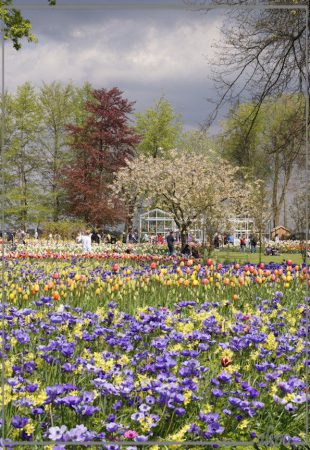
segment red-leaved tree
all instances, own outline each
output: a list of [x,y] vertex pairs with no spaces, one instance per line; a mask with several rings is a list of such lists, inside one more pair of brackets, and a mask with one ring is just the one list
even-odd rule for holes
[[124,219],[123,206],[113,198],[111,187],[114,177],[114,173],[125,164],[125,160],[133,157],[135,147],[140,139],[129,125],[129,116],[133,111],[134,102],[130,102],[122,96],[123,92],[115,87],[110,90],[102,89],[93,91],[92,98],[85,106],[88,113],[88,116],[83,126],[68,125],[68,129],[73,155],[73,160],[70,166],[64,168],[64,174],[63,185],[67,193],[69,211],[75,215],[84,219],[89,223],[98,226],[105,224],[112,224]]

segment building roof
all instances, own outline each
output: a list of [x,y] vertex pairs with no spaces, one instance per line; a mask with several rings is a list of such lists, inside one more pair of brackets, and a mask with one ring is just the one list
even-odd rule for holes
[[173,215],[162,210],[158,208],[155,208],[140,215],[140,219],[147,220],[145,221],[150,221],[154,220],[161,221],[168,220],[166,221],[173,220],[174,220]]
[[271,232],[281,229],[285,230],[286,231],[290,232],[290,230],[288,228],[281,225],[280,225],[276,227],[271,230]]

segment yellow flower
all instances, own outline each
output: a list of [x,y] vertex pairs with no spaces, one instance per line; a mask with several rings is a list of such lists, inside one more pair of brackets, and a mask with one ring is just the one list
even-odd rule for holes
[[270,333],[267,338],[265,343],[264,346],[267,350],[276,350],[278,345],[278,344],[275,337],[273,333]]
[[10,362],[11,361],[6,360],[5,362],[4,360],[4,375],[7,377],[11,377],[13,373],[12,366]]
[[26,434],[29,436],[33,433],[35,429],[34,425],[30,422],[28,422],[28,424],[23,428]]
[[272,396],[276,394],[278,389],[277,385],[274,384],[274,386],[273,384],[270,390],[270,395]]
[[145,432],[150,430],[153,423],[153,419],[149,416],[147,416],[140,419],[139,422],[143,431]]
[[260,353],[259,351],[256,351],[252,353],[251,352],[250,359],[255,361],[258,357]]
[[189,402],[190,404],[190,402],[192,395],[192,391],[187,390],[183,392],[183,395],[185,399],[184,400],[184,405],[187,405]]
[[[183,441],[184,439],[184,437],[189,428],[189,425],[185,425],[185,426],[181,428],[178,432],[172,435],[167,437],[167,440],[170,441],[178,441],[176,442]],[[180,446],[175,445],[171,445],[172,450],[173,449],[180,448]]]
[[232,374],[236,371],[238,372],[240,369],[240,365],[235,364],[231,364],[233,365],[230,365],[226,367],[225,366],[225,371]]
[[295,396],[295,394],[291,393],[292,394],[288,393],[284,398],[284,399],[286,402],[290,402]]
[[209,404],[207,404],[203,406],[202,411],[204,414],[207,414],[211,412],[212,410],[212,406]]
[[234,353],[232,350],[228,349],[224,349],[221,355],[221,358],[226,358],[233,359]]
[[303,349],[304,348],[302,339],[299,339],[296,346],[296,349],[295,349],[297,353],[301,353]]
[[[8,405],[11,401],[12,400],[11,387],[9,385],[5,384],[4,387],[4,406]],[[2,387],[0,387],[0,392],[2,398]]]
[[127,365],[130,361],[128,357],[126,356],[128,355],[123,355],[118,361],[119,364],[123,365]]
[[120,385],[124,380],[122,376],[120,375],[115,375],[114,378],[114,382],[116,385]]
[[182,346],[181,344],[177,344],[173,346],[172,345],[171,350],[172,352],[181,351],[183,347]]
[[244,429],[248,427],[249,423],[249,421],[245,419],[243,420],[238,424],[237,428],[242,429]]
[[42,405],[47,398],[47,394],[46,394],[45,390],[42,390],[37,393],[33,395],[33,400],[34,406],[37,406]]

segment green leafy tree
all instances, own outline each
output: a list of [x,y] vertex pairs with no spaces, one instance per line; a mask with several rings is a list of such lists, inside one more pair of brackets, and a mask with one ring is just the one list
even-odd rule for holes
[[304,133],[304,110],[300,96],[295,95],[293,96],[287,95],[279,97],[275,102],[269,102],[264,106],[265,116],[265,123],[264,130],[261,137],[261,144],[271,169],[272,200],[273,220],[273,227],[280,225],[280,214],[286,199],[288,187],[295,167],[304,165],[305,136]]
[[18,224],[25,228],[29,222],[33,221],[38,214],[39,209],[38,200],[39,187],[41,180],[41,170],[43,158],[38,146],[38,137],[42,116],[37,100],[34,87],[28,82],[17,88],[17,93],[13,98],[11,104],[11,114],[12,128],[10,134],[10,141],[5,157],[5,167],[8,174],[7,179],[6,192],[8,203],[7,213],[13,216]]
[[[2,23],[1,26],[3,29],[4,35],[4,39],[11,40],[15,49],[18,50],[21,48],[21,41],[24,37],[30,42],[36,42],[36,38],[34,34],[32,34],[32,27],[30,21],[22,16],[21,11],[17,8],[13,7],[13,0],[0,0],[0,18]],[[48,4],[52,6],[56,6],[56,0],[48,0]]]
[[93,87],[89,82],[85,82],[81,87],[74,87],[73,91],[72,102],[71,106],[73,115],[73,122],[78,126],[83,126],[86,120],[89,115],[89,113],[85,107],[86,103],[92,100]]
[[236,107],[230,110],[227,119],[223,124],[223,132],[219,135],[219,140],[222,150],[222,156],[241,168],[241,171],[244,176],[253,176],[265,179],[270,172],[270,168],[264,152],[260,145],[260,136],[263,129],[263,115],[261,111],[249,133],[246,119],[254,106],[250,103],[236,105]]
[[241,104],[231,111],[228,119],[224,124],[224,131],[221,136],[223,156],[240,167],[243,175],[266,181],[271,187],[270,194],[272,198],[273,218],[273,226],[279,226],[281,211],[285,203],[288,188],[295,167],[302,164],[305,144],[304,137],[304,110],[302,106],[302,97],[296,94],[292,95],[288,94],[266,100],[260,109],[255,122],[249,132],[245,119],[252,108],[252,104]]
[[42,111],[42,132],[40,135],[40,144],[45,157],[42,169],[49,199],[51,206],[52,217],[53,221],[58,221],[63,208],[63,190],[60,184],[60,171],[69,158],[69,150],[66,126],[73,121],[74,113],[74,89],[71,83],[66,85],[56,82],[49,84],[43,83],[39,93],[39,105]]
[[136,113],[136,121],[135,130],[142,138],[140,143],[137,148],[139,154],[142,154],[146,156],[152,156],[153,158],[166,156],[172,148],[176,148],[179,141],[182,130],[182,123],[179,115],[174,112],[171,104],[162,96],[155,104],[153,107],[149,108],[143,113]]

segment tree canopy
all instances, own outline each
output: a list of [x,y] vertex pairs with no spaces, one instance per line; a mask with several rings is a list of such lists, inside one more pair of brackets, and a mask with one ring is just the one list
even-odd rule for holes
[[118,171],[114,185],[115,192],[119,195],[127,195],[134,191],[135,195],[138,193],[146,199],[152,200],[158,206],[171,213],[180,231],[183,245],[185,244],[186,235],[191,224],[202,214],[211,219],[215,216],[223,218],[229,213],[233,213],[236,207],[239,207],[241,200],[245,193],[235,176],[237,169],[224,160],[213,161],[206,155],[187,154],[173,150],[168,161],[159,157],[155,162],[153,157],[140,157],[128,162],[126,167]]
[[129,126],[129,117],[133,110],[133,103],[124,98],[122,92],[118,88],[106,89],[93,90],[92,99],[86,103],[86,109],[89,114],[81,127],[73,124],[67,128],[71,137],[71,147],[74,153],[73,159],[63,172],[64,177],[63,185],[67,193],[69,204],[69,209],[76,215],[95,225],[101,225],[105,223],[113,223],[124,217],[121,207],[117,201],[111,203],[111,185],[116,171],[125,164],[126,159],[133,155],[135,146],[139,143],[139,139],[132,127]]
[[182,124],[180,116],[174,112],[171,104],[162,96],[158,101],[156,101],[154,106],[147,109],[145,112],[136,114],[136,118],[135,131],[141,136],[141,140],[137,148],[138,153],[148,156],[156,157],[160,156],[162,157],[168,154],[171,149],[176,148],[182,131]]

